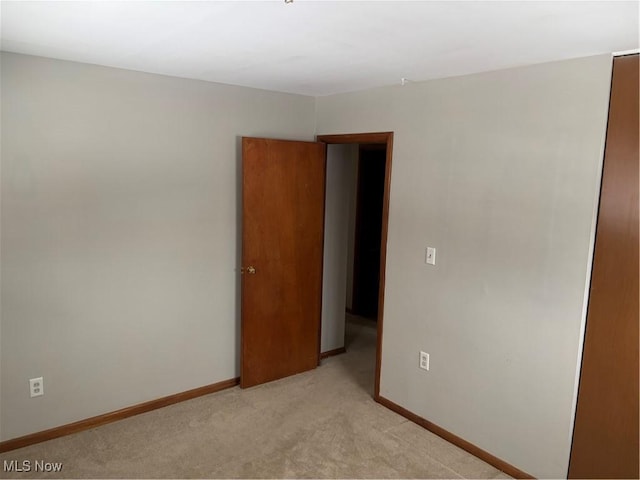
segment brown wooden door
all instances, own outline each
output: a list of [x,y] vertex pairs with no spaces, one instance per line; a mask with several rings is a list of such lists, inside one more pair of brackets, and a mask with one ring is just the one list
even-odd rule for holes
[[639,155],[639,72],[638,55],[615,58],[614,63],[602,185],[584,349],[569,474],[569,478],[639,478],[639,420],[638,357],[639,287],[638,279],[639,217],[638,209]]
[[319,363],[324,216],[325,170],[326,160],[324,143],[292,141],[244,137],[242,142],[243,174],[242,265],[244,269],[242,285],[241,386],[248,387],[281,378],[315,368]]

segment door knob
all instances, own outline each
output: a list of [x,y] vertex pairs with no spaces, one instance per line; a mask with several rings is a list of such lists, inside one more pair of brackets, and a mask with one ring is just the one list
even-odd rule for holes
[[247,269],[247,273],[251,274],[255,274],[256,272],[256,271],[255,267],[251,266],[248,266]]

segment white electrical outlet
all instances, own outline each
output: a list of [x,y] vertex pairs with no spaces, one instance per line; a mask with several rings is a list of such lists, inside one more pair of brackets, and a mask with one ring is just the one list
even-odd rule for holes
[[430,368],[430,357],[428,353],[421,351],[420,352],[420,357],[419,366],[420,368],[428,371]]
[[30,390],[30,397],[35,397],[44,395],[43,377],[39,377],[37,378],[33,378],[29,380]]

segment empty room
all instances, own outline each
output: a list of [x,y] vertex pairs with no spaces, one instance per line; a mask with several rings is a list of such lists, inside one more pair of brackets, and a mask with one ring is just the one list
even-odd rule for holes
[[638,478],[639,170],[639,1],[4,1],[0,1],[0,478]]

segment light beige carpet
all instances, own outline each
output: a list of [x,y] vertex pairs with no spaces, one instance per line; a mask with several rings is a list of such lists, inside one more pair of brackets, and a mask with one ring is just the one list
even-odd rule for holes
[[347,324],[347,353],[326,359],[317,370],[246,390],[235,388],[178,404],[94,429],[0,455],[0,465],[9,460],[63,462],[63,471],[57,474],[0,472],[4,478],[58,477],[71,478],[499,478],[510,478],[491,466],[374,402],[372,397],[375,356],[375,326],[362,320]]

